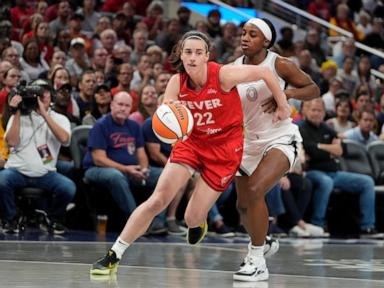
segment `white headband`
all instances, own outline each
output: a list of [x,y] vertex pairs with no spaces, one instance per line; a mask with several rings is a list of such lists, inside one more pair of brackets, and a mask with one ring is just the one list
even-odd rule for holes
[[203,41],[205,45],[207,52],[209,52],[208,45],[204,39],[198,35],[192,35],[187,37],[183,40],[182,44],[182,48],[183,47],[186,40],[195,39]]
[[266,22],[261,19],[257,18],[253,18],[249,20],[248,20],[246,24],[251,24],[255,26],[260,29],[266,39],[270,41],[272,40],[272,31],[271,29]]

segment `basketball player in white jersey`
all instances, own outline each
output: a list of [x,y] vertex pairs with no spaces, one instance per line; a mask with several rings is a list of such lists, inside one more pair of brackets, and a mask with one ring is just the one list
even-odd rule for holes
[[[248,246],[248,253],[239,269],[234,275],[234,280],[245,281],[258,281],[267,280],[269,276],[268,271],[263,253],[268,226],[268,212],[265,201],[265,195],[292,166],[297,155],[297,144],[302,141],[298,128],[290,118],[277,122],[273,122],[273,114],[269,113],[273,110],[273,96],[263,81],[238,84],[237,86],[241,99],[244,118],[245,135],[243,157],[236,182],[238,197],[237,205],[242,222],[250,236],[251,240]],[[289,59],[281,57],[268,49],[273,46],[276,37],[276,33],[272,23],[265,19],[252,18],[244,25],[241,38],[241,45],[244,55],[234,61],[235,65],[249,64],[270,67],[279,80],[281,89],[285,91],[287,98],[294,98],[300,100],[307,100],[319,97],[319,89],[309,76],[301,70]],[[288,85],[295,88],[285,90]]]

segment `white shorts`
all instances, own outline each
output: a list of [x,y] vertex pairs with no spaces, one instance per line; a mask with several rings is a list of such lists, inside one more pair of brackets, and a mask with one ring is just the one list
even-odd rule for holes
[[274,148],[281,150],[288,159],[290,164],[290,169],[293,167],[297,158],[299,146],[302,141],[302,139],[297,126],[291,123],[289,127],[285,127],[282,134],[282,130],[264,133],[258,133],[259,139],[250,142],[245,139],[245,142],[242,160],[239,170],[235,176],[250,176],[255,171],[263,157],[265,156],[268,151]]

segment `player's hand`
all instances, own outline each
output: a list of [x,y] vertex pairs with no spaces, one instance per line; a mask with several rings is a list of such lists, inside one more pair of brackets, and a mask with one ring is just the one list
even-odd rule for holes
[[276,101],[275,101],[274,97],[270,97],[270,98],[265,99],[261,104],[262,109],[264,113],[272,113],[276,111],[277,105]]
[[287,104],[283,106],[278,106],[274,114],[273,121],[273,123],[275,123],[279,121],[284,120],[290,117],[291,113],[291,110],[289,105]]

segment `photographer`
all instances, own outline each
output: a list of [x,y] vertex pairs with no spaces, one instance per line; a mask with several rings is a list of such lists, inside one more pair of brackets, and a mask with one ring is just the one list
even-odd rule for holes
[[42,227],[55,234],[62,234],[66,231],[62,223],[67,205],[73,198],[76,191],[76,186],[71,180],[56,172],[56,163],[60,145],[69,146],[71,133],[69,121],[66,117],[55,112],[50,109],[51,99],[51,88],[45,80],[36,80],[29,86],[18,86],[10,96],[9,104],[13,113],[7,125],[5,139],[10,149],[9,157],[4,170],[0,171],[0,208],[4,222],[3,231],[10,233],[18,233],[18,223],[14,192],[18,189],[25,187],[31,187],[42,188],[51,193],[52,198],[47,212],[51,222],[51,227]]

